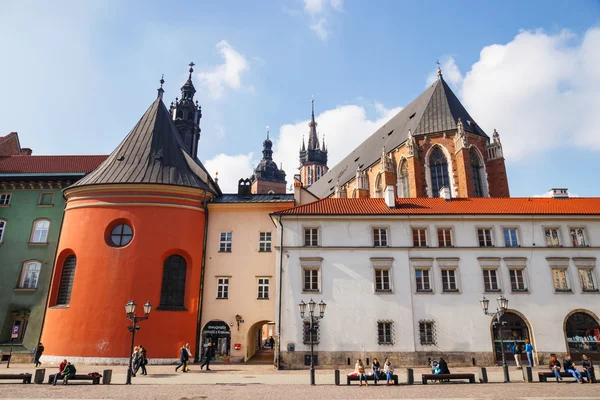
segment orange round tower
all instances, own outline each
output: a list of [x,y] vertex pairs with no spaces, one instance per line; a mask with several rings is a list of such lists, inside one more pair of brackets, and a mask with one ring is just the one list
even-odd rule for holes
[[124,306],[132,298],[139,306],[136,314],[143,314],[142,304],[148,301],[154,306],[148,320],[141,323],[135,343],[144,345],[153,361],[177,359],[180,345],[187,343],[195,347],[196,340],[206,216],[206,202],[221,192],[196,157],[196,149],[199,132],[200,109],[194,104],[191,77],[182,89],[182,98],[169,112],[162,101],[162,87],[157,98],[120,145],[98,168],[64,192],[67,201],[42,337],[45,348],[44,358],[57,360],[66,357],[75,361],[100,362],[116,362],[129,358],[131,339]]

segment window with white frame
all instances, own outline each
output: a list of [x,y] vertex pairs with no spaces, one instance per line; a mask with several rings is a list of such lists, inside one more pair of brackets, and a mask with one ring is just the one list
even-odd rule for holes
[[451,232],[452,232],[451,228],[439,228],[437,229],[438,237],[438,243],[439,247],[452,247],[452,241]]
[[391,290],[390,269],[386,268],[375,268],[375,292],[390,292]]
[[511,286],[511,290],[514,292],[522,292],[527,291],[526,280],[523,268],[510,268],[509,271]]
[[383,345],[393,345],[393,321],[378,321],[377,324],[378,344]]
[[270,232],[260,232],[259,235],[259,252],[271,252],[272,250],[272,241],[271,243],[272,233]]
[[555,291],[571,291],[570,290],[567,274],[567,267],[563,268],[553,268],[552,271],[554,287]]
[[583,292],[587,292],[598,291],[595,280],[594,273],[593,269],[589,268],[578,268],[579,274]]
[[23,266],[19,288],[28,289],[33,289],[37,288],[38,281],[41,268],[41,263],[37,261],[27,261]]
[[456,269],[452,268],[445,268],[441,270],[442,278],[442,290],[445,292],[454,292],[458,291],[456,276]]
[[269,299],[269,291],[270,279],[268,278],[258,278],[258,299]]
[[11,193],[0,193],[0,206],[6,206],[10,205],[11,195]]
[[33,228],[31,236],[31,243],[47,243],[50,224],[50,221],[45,219],[42,219],[34,221]]
[[305,228],[304,231],[304,246],[307,247],[314,247],[318,246],[318,228]]
[[6,227],[6,221],[1,219],[0,220],[0,243],[2,243],[4,238],[4,235]]
[[229,289],[229,278],[221,277],[223,278],[217,278],[217,299],[228,299]]
[[435,345],[436,341],[435,340],[435,326],[434,321],[419,321],[419,329],[420,345]]
[[304,278],[303,287],[303,291],[308,292],[316,292],[320,291],[319,283],[320,279],[319,278],[320,268],[303,268],[303,274]]
[[479,246],[482,247],[491,247],[493,246],[492,237],[492,230],[489,228],[478,228],[478,236]]
[[560,246],[559,232],[559,228],[544,228],[544,233],[547,247],[556,247]]
[[586,247],[588,246],[585,234],[585,229],[583,228],[571,228],[570,230],[570,234],[572,242],[573,247]]
[[220,239],[219,252],[231,252],[232,250],[232,232],[221,232],[220,235]]
[[386,247],[388,246],[387,233],[387,228],[374,228],[373,231],[374,243],[374,247]]
[[412,228],[413,242],[413,246],[416,247],[425,247],[427,246],[426,233],[426,228]]
[[416,292],[432,292],[431,286],[430,279],[430,268],[416,268],[415,270]]
[[487,292],[491,292],[500,291],[500,289],[497,274],[497,269],[493,269],[492,268],[488,269],[484,269],[483,272],[484,283],[485,291]]
[[517,228],[504,228],[503,230],[505,243],[505,247],[518,247],[519,245],[517,232]]

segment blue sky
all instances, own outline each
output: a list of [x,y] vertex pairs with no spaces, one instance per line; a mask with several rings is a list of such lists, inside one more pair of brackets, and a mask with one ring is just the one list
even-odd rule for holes
[[32,147],[35,154],[108,154],[116,147],[154,99],[161,74],[165,73],[166,104],[179,95],[190,60],[196,63],[194,79],[203,113],[199,156],[213,175],[218,170],[223,189],[230,192],[236,179],[248,175],[259,158],[267,124],[275,144],[275,161],[283,163],[289,183],[297,165],[297,151],[310,115],[310,98],[314,95],[320,132],[330,146],[330,167],[424,90],[440,59],[445,77],[477,122],[489,135],[496,127],[503,142],[512,196],[527,196],[545,193],[550,187],[566,187],[579,196],[600,196],[600,183],[596,176],[600,142],[600,3],[596,1],[372,1],[328,0],[172,2],[146,1],[0,1],[0,74],[4,95],[0,99],[0,136],[17,130],[23,147]]

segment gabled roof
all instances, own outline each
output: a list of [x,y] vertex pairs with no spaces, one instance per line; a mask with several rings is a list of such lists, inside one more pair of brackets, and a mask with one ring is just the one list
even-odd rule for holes
[[458,118],[462,120],[464,130],[483,137],[488,137],[484,131],[478,126],[440,75],[436,81],[412,102],[404,108],[354,150],[310,187],[311,191],[320,198],[328,197],[333,194],[337,180],[342,186],[354,178],[357,168],[363,169],[373,164],[380,159],[383,147],[389,152],[399,146],[405,141],[410,130],[413,136],[452,130],[457,128]]
[[21,155],[21,148],[19,140],[18,133],[16,132],[11,132],[5,136],[0,136],[0,156],[4,156]]
[[61,174],[69,174],[67,173],[80,174],[89,173],[98,167],[108,157],[104,155],[70,156],[59,155],[35,156],[17,155],[19,156],[0,157],[0,175],[5,174],[22,174],[27,175],[60,173]]
[[549,215],[600,215],[600,198],[574,198],[564,199],[542,198],[457,198],[449,201],[439,198],[396,198],[396,208],[387,207],[384,198],[326,198],[315,202],[274,213],[278,215],[298,215],[312,216],[337,215],[341,216],[364,215],[408,215]]
[[205,189],[215,193],[219,193],[219,188],[212,184],[212,180],[200,162],[188,155],[184,150],[177,130],[167,109],[159,96],[151,105],[136,125],[121,143],[97,169],[70,187],[101,184],[132,183],[165,184]]

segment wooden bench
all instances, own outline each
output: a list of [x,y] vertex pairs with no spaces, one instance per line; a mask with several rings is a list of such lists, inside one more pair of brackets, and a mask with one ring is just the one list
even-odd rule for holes
[[442,381],[459,380],[463,380],[468,379],[470,383],[475,383],[475,374],[467,373],[452,373],[448,374],[422,374],[422,384],[427,384],[428,381],[432,381],[437,380]]
[[[92,377],[88,375],[81,374],[77,374],[67,380],[69,381],[68,382],[75,380],[88,381],[92,381],[92,384],[99,384],[100,382],[100,376],[94,377]],[[49,377],[48,382],[48,383],[53,385],[56,374],[51,374]]]
[[[359,381],[359,377],[357,376],[347,376],[347,385],[350,385],[352,381]],[[393,374],[395,375],[392,375],[392,380],[394,385],[398,385],[398,375]],[[385,375],[379,375],[378,379],[376,380],[379,382],[383,381],[385,384],[386,380],[386,379]],[[366,375],[367,382],[368,381],[374,381],[374,375]]]
[[32,374],[26,373],[23,373],[19,374],[0,374],[0,379],[5,380],[22,380],[22,384],[27,384],[31,383]]
[[[550,378],[555,378],[555,377],[552,371],[548,371],[550,372],[538,372],[538,376],[539,382],[547,382],[549,377]],[[571,378],[575,379],[573,375],[569,372],[561,371],[560,373],[560,377],[563,378]],[[587,382],[587,375],[582,371],[580,371],[582,375],[582,376]]]

